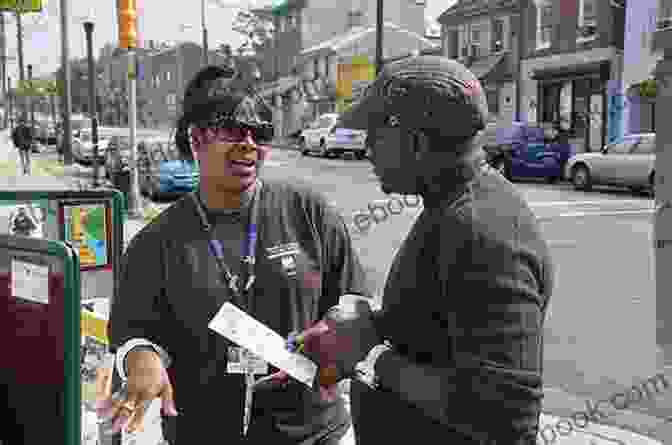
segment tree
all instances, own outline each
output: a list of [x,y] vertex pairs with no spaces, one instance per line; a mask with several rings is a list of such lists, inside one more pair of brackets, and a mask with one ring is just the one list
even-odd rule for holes
[[246,10],[239,11],[234,20],[232,29],[244,36],[244,43],[236,50],[240,55],[253,53],[258,54],[268,47],[268,45],[273,37],[274,27],[272,16],[259,12]]

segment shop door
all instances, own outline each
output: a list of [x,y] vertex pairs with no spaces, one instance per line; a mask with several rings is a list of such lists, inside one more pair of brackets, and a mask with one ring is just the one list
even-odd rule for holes
[[590,151],[595,152],[599,151],[602,147],[603,143],[602,138],[604,121],[603,117],[604,103],[604,98],[602,94],[592,94],[590,97],[590,101],[589,105],[590,109],[590,119],[588,135],[586,143],[590,148]]

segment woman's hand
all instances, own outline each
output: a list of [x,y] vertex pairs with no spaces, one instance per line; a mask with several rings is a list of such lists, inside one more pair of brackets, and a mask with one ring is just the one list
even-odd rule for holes
[[162,401],[162,408],[165,415],[174,416],[178,415],[174,402],[174,391],[168,375],[158,354],[152,350],[141,348],[128,353],[126,359],[128,380],[123,391],[119,396],[99,402],[98,411],[101,417],[113,420],[112,433],[119,433],[122,429],[133,433],[139,426],[141,431],[146,411],[153,400],[160,397]]

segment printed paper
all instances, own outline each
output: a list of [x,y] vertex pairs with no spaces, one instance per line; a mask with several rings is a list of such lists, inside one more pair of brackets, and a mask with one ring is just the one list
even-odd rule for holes
[[26,300],[42,304],[49,304],[49,267],[25,262],[20,260],[12,259],[11,266],[11,274],[12,296]]
[[312,388],[317,371],[317,365],[303,355],[290,352],[286,349],[286,342],[284,338],[231,303],[226,303],[220,309],[208,326],[211,329],[242,347],[246,348],[267,362],[284,371],[297,380]]

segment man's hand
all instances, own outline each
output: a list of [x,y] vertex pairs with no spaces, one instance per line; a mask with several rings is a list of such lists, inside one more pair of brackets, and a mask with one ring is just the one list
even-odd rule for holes
[[117,433],[124,429],[130,432],[135,431],[139,426],[142,431],[142,425],[146,411],[152,401],[158,397],[162,398],[162,407],[164,414],[176,417],[177,413],[173,398],[174,391],[167,373],[158,354],[151,350],[140,348],[129,352],[126,358],[128,379],[124,393],[121,397],[105,400],[100,403],[98,408],[100,417],[113,418],[113,432]]
[[303,352],[320,367],[319,378],[321,386],[331,386],[346,378],[354,376],[356,364],[364,359],[370,350],[381,341],[375,329],[373,313],[369,304],[365,299],[361,298],[352,303],[338,305],[331,308],[320,322],[297,336],[298,343],[303,345]]

